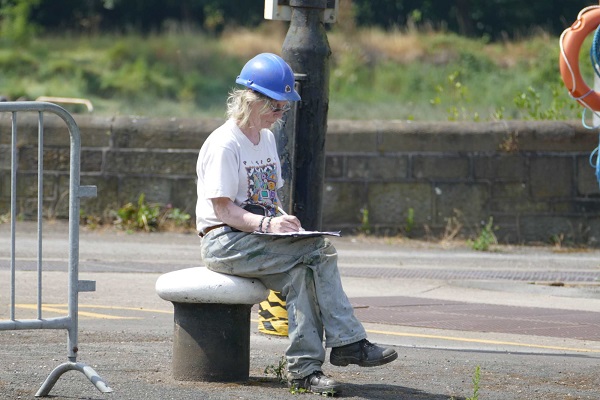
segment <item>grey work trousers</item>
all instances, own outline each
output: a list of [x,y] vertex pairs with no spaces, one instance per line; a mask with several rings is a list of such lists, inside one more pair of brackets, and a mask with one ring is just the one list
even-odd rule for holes
[[351,305],[343,289],[337,265],[337,253],[331,242],[321,236],[300,238],[288,237],[277,238],[250,234],[243,232],[232,232],[227,228],[217,228],[206,235],[202,240],[202,258],[206,267],[220,273],[260,279],[269,289],[282,293],[285,297],[288,316],[288,335],[290,343],[286,351],[288,366],[288,379],[300,379],[320,369],[325,359],[326,351],[323,345],[323,333],[325,333],[325,347],[337,347],[356,342],[367,337],[365,329],[355,316]]

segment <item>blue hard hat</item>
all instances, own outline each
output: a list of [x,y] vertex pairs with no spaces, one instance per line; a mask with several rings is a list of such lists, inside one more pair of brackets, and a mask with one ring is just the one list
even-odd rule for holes
[[237,83],[256,91],[272,99],[279,101],[296,101],[300,100],[300,96],[296,91],[294,87],[294,75],[292,70],[288,64],[279,56],[271,53],[261,53],[250,60],[246,63],[236,80]]

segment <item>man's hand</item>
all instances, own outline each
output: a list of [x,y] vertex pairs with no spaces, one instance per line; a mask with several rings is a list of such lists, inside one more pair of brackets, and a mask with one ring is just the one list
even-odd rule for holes
[[272,218],[268,229],[266,229],[266,222],[263,227],[267,230],[265,232],[278,233],[283,233],[303,231],[301,224],[297,217],[290,215],[281,215],[283,216],[274,217]]

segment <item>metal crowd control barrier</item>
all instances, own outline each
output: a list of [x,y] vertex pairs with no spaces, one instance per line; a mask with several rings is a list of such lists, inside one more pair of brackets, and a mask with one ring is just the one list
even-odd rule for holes
[[[58,105],[45,102],[0,102],[0,112],[12,112],[11,174],[10,221],[11,225],[10,288],[10,319],[0,321],[0,330],[66,329],[67,333],[67,341],[68,361],[60,365],[53,370],[36,393],[36,397],[47,396],[61,375],[70,370],[80,371],[93,383],[98,390],[104,393],[113,391],[91,367],[76,361],[78,346],[78,292],[95,291],[95,281],[79,280],[79,223],[80,199],[86,197],[96,197],[96,186],[80,186],[80,149],[81,145],[79,128],[71,114]],[[60,317],[42,318],[42,234],[44,138],[44,113],[52,113],[61,118],[67,125],[70,136],[69,216],[68,306],[68,315]],[[16,258],[17,180],[18,157],[17,150],[18,137],[17,124],[17,112],[38,112],[38,146],[37,235],[38,252],[37,263],[37,319],[17,319],[15,314],[16,302],[15,276],[16,272]]]

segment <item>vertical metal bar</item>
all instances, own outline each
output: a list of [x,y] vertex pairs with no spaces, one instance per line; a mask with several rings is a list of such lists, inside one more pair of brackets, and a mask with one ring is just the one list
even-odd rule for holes
[[17,117],[16,112],[12,112],[12,121],[11,158],[11,262],[10,260],[11,280],[10,319],[14,321],[15,319],[15,302],[16,290],[15,285],[16,265],[15,260],[16,254],[15,238],[16,240],[16,197],[17,175]]
[[37,269],[37,315],[38,319],[42,319],[42,232],[43,228],[42,224],[43,216],[43,163],[44,160],[43,153],[44,148],[43,135],[43,112],[40,111],[38,115],[38,188],[37,221],[37,234],[38,232],[37,241],[38,246]]
[[81,142],[79,128],[71,118],[70,123],[68,122],[71,137],[70,158],[70,180],[69,203],[69,278],[69,316],[72,320],[68,332],[68,344],[69,360],[75,363],[78,349],[78,318],[79,252],[79,222],[80,200],[80,156]]

